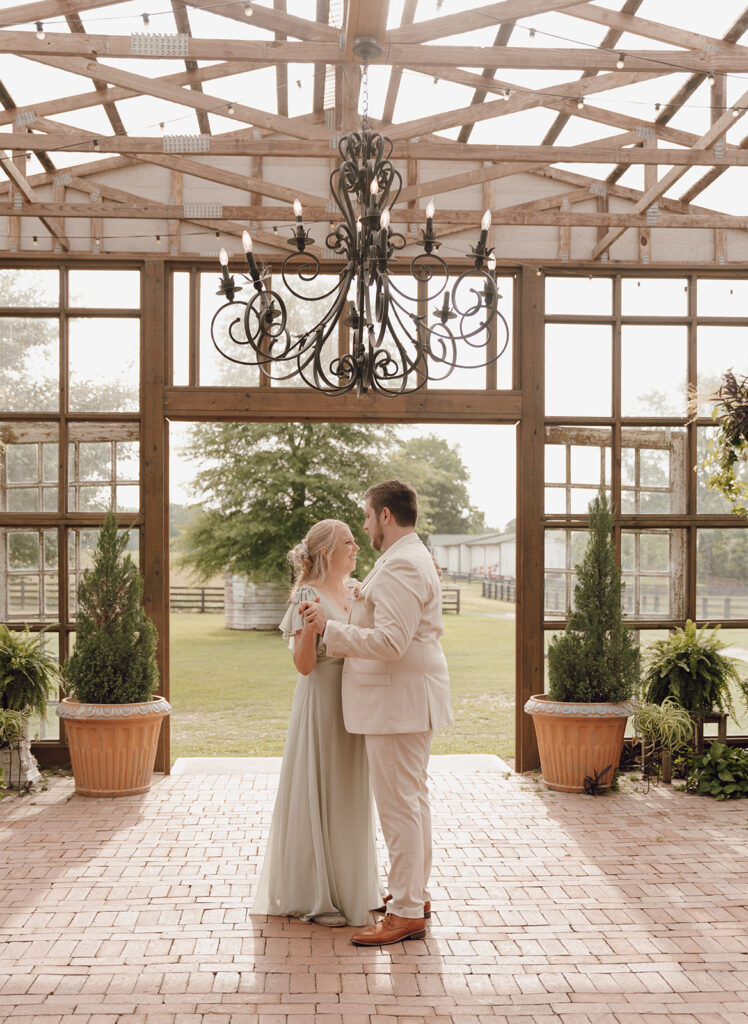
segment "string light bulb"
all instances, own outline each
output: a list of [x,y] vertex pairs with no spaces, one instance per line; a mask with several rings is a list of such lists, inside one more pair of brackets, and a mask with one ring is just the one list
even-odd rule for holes
[[707,78],[710,85],[714,85],[715,83],[715,77],[714,72],[710,71],[708,74]]
[[150,17],[148,13],[144,13],[141,15],[143,23],[145,27],[149,27],[150,23]]
[[536,270],[536,276],[540,277],[541,275],[542,277],[542,269],[539,267],[537,267]]
[[162,244],[161,243],[161,235],[159,234],[158,233],[155,237],[156,243],[158,245]]
[[253,9],[252,5],[251,0],[245,0],[244,7],[244,15],[247,17],[251,17],[253,14]]
[[230,115],[234,113],[234,105],[230,101],[227,107],[227,111]]
[[618,58],[616,64],[616,66],[619,70],[624,68],[625,62],[625,54],[622,52],[618,54]]
[[584,97],[579,97],[576,102],[577,109],[581,109],[580,110],[584,108]]
[[32,239],[32,243],[34,247],[38,247],[38,238],[35,234]]
[[741,112],[739,108],[738,109],[737,107],[732,109],[732,114],[733,118],[735,118],[739,117]]
[[508,101],[511,97],[512,91],[510,88],[506,88],[503,92],[502,97],[504,101]]
[[39,41],[43,41],[45,37],[45,33],[42,21],[36,21],[36,37]]
[[660,102],[656,102],[654,106],[655,112],[659,112],[661,108],[661,104]]
[[534,39],[536,35],[536,31],[534,27],[530,27],[529,30],[529,37],[532,41]]

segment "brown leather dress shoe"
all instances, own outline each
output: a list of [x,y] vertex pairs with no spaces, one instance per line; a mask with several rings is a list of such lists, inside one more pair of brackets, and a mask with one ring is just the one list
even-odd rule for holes
[[424,918],[410,919],[387,913],[382,919],[375,924],[351,935],[351,942],[356,945],[363,946],[379,946],[391,944],[410,939],[420,939],[426,937]]
[[[386,905],[392,898],[391,894],[387,893],[383,898],[384,904],[378,908],[374,908],[373,913],[386,913],[387,909]],[[429,919],[431,916],[431,901],[426,901],[424,904],[424,911],[423,915],[425,919]]]

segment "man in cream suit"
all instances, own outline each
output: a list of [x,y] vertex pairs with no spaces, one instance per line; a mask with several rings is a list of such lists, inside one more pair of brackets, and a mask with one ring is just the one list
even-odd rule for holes
[[328,655],[345,658],[342,685],[343,714],[347,731],[365,735],[373,790],[390,858],[390,897],[383,920],[351,936],[356,945],[382,945],[425,936],[425,919],[432,912],[427,888],[431,867],[431,821],[428,792],[427,769],[433,730],[452,724],[448,670],[439,640],[443,632],[440,581],[429,552],[416,535],[417,497],[413,488],[394,480],[372,486],[365,494],[365,529],[381,556],[360,587],[347,624],[326,619],[319,602],[303,606],[303,614],[323,636]]

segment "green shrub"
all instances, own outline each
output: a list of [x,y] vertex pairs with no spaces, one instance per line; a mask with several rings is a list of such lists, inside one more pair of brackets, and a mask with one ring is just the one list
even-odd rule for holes
[[613,516],[603,490],[590,505],[589,538],[582,562],[577,568],[574,603],[564,635],[551,639],[548,654],[549,680],[549,696],[554,701],[617,702],[630,699],[639,680],[639,653],[634,641],[633,631],[624,624],[621,603],[622,587],[620,570],[616,565],[612,532]]
[[706,752],[693,758],[687,784],[687,789],[700,795],[708,795],[720,800],[734,799],[748,796],[748,751],[730,747],[714,740]]
[[672,697],[688,710],[694,720],[701,720],[716,709],[723,713],[734,714],[730,685],[735,683],[748,701],[748,681],[741,679],[736,667],[736,660],[725,656],[722,652],[725,646],[718,637],[719,626],[710,631],[708,626],[698,627],[689,619],[684,628],[676,628],[667,637],[653,642],[646,650],[646,668],[643,680],[642,695],[646,702],[661,704],[668,697]]
[[79,584],[75,650],[64,666],[64,676],[69,692],[83,703],[135,703],[149,700],[158,683],[158,672],[155,657],[157,632],[142,606],[143,581],[130,555],[124,553],[130,533],[118,534],[116,517],[109,512],[99,536],[92,568],[85,571]]
[[29,712],[8,708],[0,710],[0,747],[10,746],[18,742],[23,736],[30,717]]

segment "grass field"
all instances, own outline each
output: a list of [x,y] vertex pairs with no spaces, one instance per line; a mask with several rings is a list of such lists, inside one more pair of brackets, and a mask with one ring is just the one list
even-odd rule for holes
[[[182,756],[274,756],[282,754],[296,677],[290,654],[277,633],[223,629],[223,615],[177,614],[171,616],[171,646],[172,760]],[[481,598],[479,584],[462,585],[460,615],[446,614],[443,645],[451,673],[455,725],[436,734],[434,753],[491,753],[512,757],[514,746],[514,606]]]

